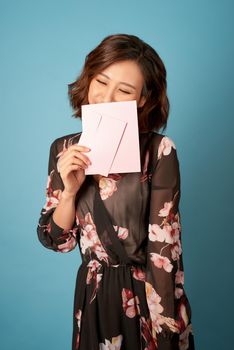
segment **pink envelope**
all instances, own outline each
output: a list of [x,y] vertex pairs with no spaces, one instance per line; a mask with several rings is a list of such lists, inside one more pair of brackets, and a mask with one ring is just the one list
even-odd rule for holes
[[138,122],[136,101],[126,101],[124,102],[117,102],[83,105],[82,108],[82,124],[83,130],[79,142],[80,145],[89,146],[91,150],[88,155],[92,163],[85,171],[86,174],[99,174],[106,176],[111,173],[115,173],[140,172],[140,158],[139,141]]
[[[91,174],[99,174],[107,177],[110,172],[112,164],[119,146],[122,137],[127,124],[127,123],[121,120],[104,115],[97,115],[99,114],[93,116],[92,123],[94,122],[95,128],[88,129],[88,132],[82,132],[79,142],[79,144],[85,145],[91,148],[91,151],[87,154],[92,164],[85,170],[86,175]],[[82,116],[82,121],[84,117],[84,125],[91,119],[86,116]],[[114,128],[114,132],[110,131]]]

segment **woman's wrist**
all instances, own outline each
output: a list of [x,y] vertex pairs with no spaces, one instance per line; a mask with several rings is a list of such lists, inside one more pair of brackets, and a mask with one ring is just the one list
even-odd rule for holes
[[70,200],[68,201],[72,200],[75,200],[76,196],[76,192],[75,194],[73,193],[71,193],[67,191],[65,189],[62,191],[61,198],[65,200]]

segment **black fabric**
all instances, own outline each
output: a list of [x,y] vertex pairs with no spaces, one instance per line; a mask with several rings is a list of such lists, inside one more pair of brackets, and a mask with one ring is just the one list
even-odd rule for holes
[[97,184],[92,176],[87,176],[76,197],[76,216],[73,227],[69,230],[64,230],[53,221],[52,215],[59,201],[63,188],[63,183],[57,168],[57,161],[69,146],[78,142],[81,133],[63,136],[51,143],[46,191],[46,202],[41,212],[37,229],[38,237],[43,246],[56,252],[65,253],[79,247],[82,263],[78,269],[74,296],[72,350],[110,350],[194,350],[194,340],[191,320],[192,318],[191,307],[184,288],[184,280],[179,202],[180,198],[180,172],[175,143],[167,136],[157,133],[140,133],[141,172],[137,173],[113,174],[101,178]]
[[[110,215],[104,205],[102,200],[100,196],[99,189],[95,190],[94,207],[94,220],[100,240],[105,244],[105,249],[108,250],[108,255],[113,255],[117,261],[121,264],[131,264],[131,261],[127,255],[119,239],[116,235],[116,231],[114,230],[112,220],[110,217]],[[108,240],[103,238],[104,237],[108,237]]]

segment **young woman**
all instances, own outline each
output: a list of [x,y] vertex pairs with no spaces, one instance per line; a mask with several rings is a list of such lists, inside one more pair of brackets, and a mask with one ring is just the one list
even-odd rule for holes
[[120,350],[178,350],[195,349],[191,321],[191,308],[185,292],[181,240],[181,229],[179,209],[180,191],[180,172],[175,143],[167,136],[159,133],[160,128],[166,129],[169,110],[169,103],[166,91],[166,70],[161,59],[154,49],[136,36],[121,34],[106,37],[86,58],[82,72],[76,81],[69,85],[69,95],[75,118],[81,118],[81,105],[85,104],[137,100],[141,163],[141,173],[109,174],[107,178],[99,174],[85,176],[85,170],[89,165],[89,149],[83,145],[77,145],[81,133],[67,135],[57,139],[52,144],[50,150],[46,203],[41,212],[37,231],[40,242],[46,247],[57,252],[68,252],[74,249],[78,243],[82,261],[77,274],[74,305],[72,350],[89,350],[107,349]]

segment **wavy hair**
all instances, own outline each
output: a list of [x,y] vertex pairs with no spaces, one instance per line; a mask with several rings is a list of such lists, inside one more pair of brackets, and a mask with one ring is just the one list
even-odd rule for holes
[[163,129],[163,131],[166,129],[170,106],[167,93],[166,69],[162,60],[156,51],[148,44],[136,36],[125,34],[110,35],[104,38],[99,45],[95,48],[86,56],[83,68],[81,73],[75,81],[68,85],[68,94],[70,102],[74,112],[73,116],[76,118],[81,118],[81,106],[88,103],[88,91],[91,80],[105,69],[112,64],[120,61],[129,60],[135,61],[139,66],[144,78],[144,85],[142,91],[142,95],[146,97],[146,101],[143,107],[138,107],[138,118],[139,130],[142,132]]

